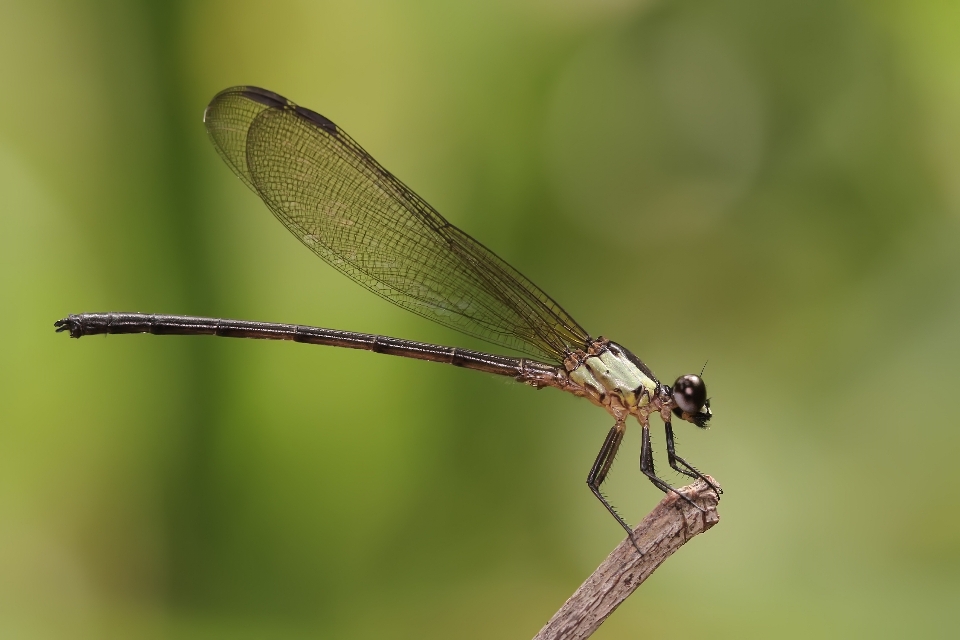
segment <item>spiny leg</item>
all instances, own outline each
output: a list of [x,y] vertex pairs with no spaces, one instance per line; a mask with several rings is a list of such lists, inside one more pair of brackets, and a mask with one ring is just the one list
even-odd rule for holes
[[[675,444],[671,421],[665,421],[666,442],[669,464],[675,471],[693,478],[698,478],[702,480],[714,490],[719,501],[719,496],[723,493],[721,488],[705,476],[692,465],[687,462],[675,452]],[[678,463],[684,467],[685,468],[679,468]]]
[[676,489],[660,478],[655,473],[650,434],[648,424],[642,424],[642,442],[640,462],[640,466],[641,470],[655,486],[666,493],[673,492],[703,513],[705,510],[684,494]]
[[625,425],[623,420],[618,420],[608,433],[587,478],[587,484],[591,491],[623,528],[638,552],[642,555],[634,536],[633,531],[601,492],[600,487],[608,474],[620,445],[625,431]]

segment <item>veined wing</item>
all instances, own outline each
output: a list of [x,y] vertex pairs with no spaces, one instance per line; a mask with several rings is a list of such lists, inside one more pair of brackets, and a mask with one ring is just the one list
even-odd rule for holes
[[220,92],[205,110],[204,121],[211,139],[223,159],[301,242],[335,268],[374,293],[410,311],[467,334],[539,358],[561,361],[567,349],[583,347],[590,336],[547,294],[487,248],[450,223],[375,160],[333,122],[270,91],[254,87],[235,87]]

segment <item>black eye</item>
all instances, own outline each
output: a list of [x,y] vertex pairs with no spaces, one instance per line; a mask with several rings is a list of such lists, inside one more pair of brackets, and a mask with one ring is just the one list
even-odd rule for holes
[[673,397],[678,407],[684,412],[690,414],[698,413],[705,403],[707,398],[707,394],[705,385],[703,381],[699,376],[692,374],[688,374],[682,376],[677,379],[673,387]]

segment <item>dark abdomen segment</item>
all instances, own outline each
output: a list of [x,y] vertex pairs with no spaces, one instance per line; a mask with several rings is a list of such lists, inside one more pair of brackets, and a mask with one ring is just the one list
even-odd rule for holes
[[558,367],[524,358],[518,358],[364,333],[297,325],[199,317],[135,313],[89,313],[71,315],[54,323],[58,331],[68,331],[71,337],[77,338],[87,335],[145,333],[157,335],[212,335],[225,337],[282,340],[364,350],[410,358],[444,363],[494,374],[508,376],[535,386],[560,386],[551,382],[565,377]]

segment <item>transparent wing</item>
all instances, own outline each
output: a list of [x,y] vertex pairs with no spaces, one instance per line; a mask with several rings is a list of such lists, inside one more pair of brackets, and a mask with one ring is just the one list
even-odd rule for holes
[[309,249],[359,284],[399,306],[444,325],[501,346],[541,358],[561,362],[567,349],[583,347],[591,338],[556,302],[494,253],[440,216],[433,208],[380,165],[333,122],[274,93],[254,87],[235,87],[217,94],[205,111],[204,121],[216,149],[238,176],[262,198],[278,219]]

